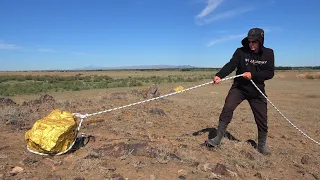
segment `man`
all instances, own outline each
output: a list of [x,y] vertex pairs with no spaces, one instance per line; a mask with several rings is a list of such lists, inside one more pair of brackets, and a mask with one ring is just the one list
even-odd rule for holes
[[258,151],[266,156],[271,154],[266,145],[268,131],[267,118],[267,101],[254,86],[250,80],[253,80],[265,95],[265,86],[264,81],[272,79],[274,75],[274,53],[272,49],[264,47],[264,30],[259,28],[253,28],[249,30],[247,37],[242,40],[243,47],[237,49],[228,63],[223,66],[223,67],[216,75],[213,79],[214,83],[219,83],[221,79],[227,76],[237,68],[236,74],[243,74],[242,77],[235,78],[232,87],[231,87],[225,100],[225,104],[219,118],[219,122],[216,137],[212,139],[208,139],[205,143],[209,146],[217,146],[220,144],[221,140],[224,135],[228,125],[232,121],[233,113],[237,106],[244,100],[248,101],[252,110],[258,130]]

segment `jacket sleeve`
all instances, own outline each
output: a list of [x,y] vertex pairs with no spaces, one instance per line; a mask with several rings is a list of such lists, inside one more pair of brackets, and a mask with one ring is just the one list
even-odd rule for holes
[[259,71],[257,72],[252,72],[252,78],[259,81],[263,81],[271,79],[274,77],[274,72],[275,68],[274,61],[274,52],[271,48],[268,53],[267,59],[267,63],[265,67]]
[[216,76],[220,77],[221,79],[225,77],[235,70],[236,66],[237,67],[241,57],[241,56],[240,52],[241,54],[239,47],[234,53],[232,57],[229,62],[222,67],[218,73],[216,73]]

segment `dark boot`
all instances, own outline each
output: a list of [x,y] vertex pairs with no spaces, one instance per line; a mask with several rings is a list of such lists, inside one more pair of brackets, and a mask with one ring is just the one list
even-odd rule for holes
[[267,136],[268,133],[266,132],[258,131],[258,152],[259,152],[265,155],[271,155],[271,153],[268,148],[266,144]]
[[208,139],[206,143],[210,146],[218,146],[220,143],[226,131],[228,124],[224,122],[219,121],[219,123],[217,131],[217,136],[215,138],[209,139]]

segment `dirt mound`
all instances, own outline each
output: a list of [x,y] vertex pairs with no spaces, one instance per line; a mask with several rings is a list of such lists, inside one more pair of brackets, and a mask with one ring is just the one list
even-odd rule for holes
[[166,116],[166,114],[163,109],[157,108],[151,108],[149,111],[149,113],[154,114],[161,116]]
[[12,100],[9,98],[0,98],[0,106],[5,106],[16,105],[16,103]]
[[55,99],[51,96],[47,94],[43,95],[41,95],[39,99],[33,100],[26,102],[27,101],[23,102],[22,106],[31,105],[49,104],[51,104],[55,103]]
[[127,93],[123,92],[115,92],[117,93],[112,93],[111,95],[111,99],[127,99]]
[[142,98],[148,99],[158,97],[160,96],[160,92],[158,88],[154,83],[153,85],[152,85],[147,88],[140,91],[135,89],[134,90],[133,89],[131,93],[139,97],[144,97]]
[[55,99],[51,96],[47,94],[43,95],[40,95],[42,96],[38,99],[42,102],[40,103],[55,103]]

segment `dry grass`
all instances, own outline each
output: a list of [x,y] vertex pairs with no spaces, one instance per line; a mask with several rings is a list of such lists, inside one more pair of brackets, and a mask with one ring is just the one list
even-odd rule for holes
[[299,74],[296,76],[297,78],[310,79],[320,79],[320,72],[305,72],[307,73]]

